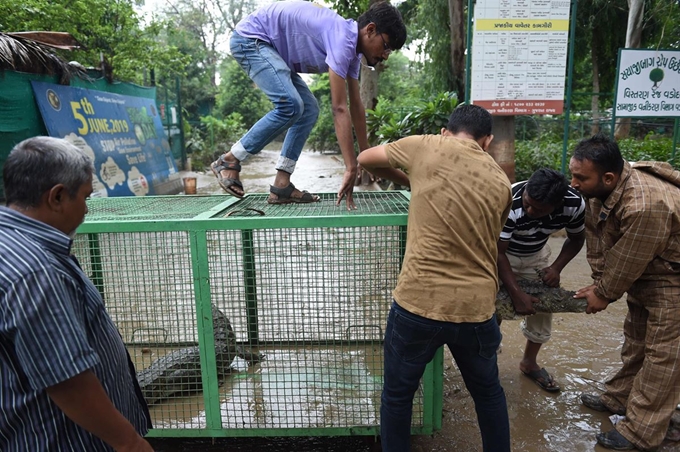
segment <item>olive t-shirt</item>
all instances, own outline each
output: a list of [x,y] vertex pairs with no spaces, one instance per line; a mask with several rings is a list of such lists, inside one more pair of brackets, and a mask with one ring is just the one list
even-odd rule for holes
[[494,160],[475,141],[440,135],[425,135],[408,137],[387,145],[386,151],[391,166],[405,170],[409,176],[411,187],[406,251],[397,286],[393,293],[395,299],[400,306],[413,313],[430,319],[460,323],[486,321],[493,315],[498,287],[497,264],[497,242],[512,203],[511,185],[506,175]]

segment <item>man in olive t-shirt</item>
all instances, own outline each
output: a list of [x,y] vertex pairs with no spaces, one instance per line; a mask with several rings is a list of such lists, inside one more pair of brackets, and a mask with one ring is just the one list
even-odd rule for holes
[[386,329],[384,351],[384,385],[381,403],[381,443],[384,451],[408,451],[413,399],[426,366],[444,343],[449,347],[475,404],[485,452],[510,452],[509,425],[505,395],[499,381],[496,352],[502,338],[495,317],[495,299],[498,288],[497,263],[497,241],[509,212],[512,200],[510,181],[486,150],[493,139],[491,114],[477,105],[461,105],[454,111],[441,135],[412,136],[389,144],[368,149],[359,155],[360,165],[375,175],[411,187],[406,251]]

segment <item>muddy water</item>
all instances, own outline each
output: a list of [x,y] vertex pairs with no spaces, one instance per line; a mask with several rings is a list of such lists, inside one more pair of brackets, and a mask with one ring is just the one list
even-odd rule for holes
[[[337,192],[341,183],[345,168],[341,155],[337,154],[324,154],[309,152],[302,152],[296,170],[290,180],[297,188],[311,192]],[[279,155],[279,151],[264,150],[252,157],[244,164],[240,175],[246,193],[268,193],[276,172],[274,168]],[[198,194],[224,193],[209,169],[208,171],[181,172],[182,177],[189,175],[198,177]],[[374,184],[369,186],[356,187],[355,190],[373,190],[380,189]]]
[[[548,394],[522,375],[518,368],[526,341],[519,330],[519,321],[505,321],[502,326],[504,336],[501,353],[498,358],[501,381],[507,395],[513,450],[531,452],[554,451],[558,452],[605,451],[595,444],[595,433],[611,429],[611,423],[605,414],[591,411],[580,405],[579,395],[583,392],[597,392],[603,390],[603,381],[617,370],[620,364],[620,348],[623,341],[622,326],[626,311],[625,303],[620,300],[598,315],[564,314],[554,315],[552,340],[544,345],[539,356],[539,363],[553,374],[563,389],[559,394]],[[442,430],[431,436],[413,437],[411,449],[417,452],[434,451],[481,451],[481,444],[472,401],[464,387],[459,373],[447,352],[445,356],[444,409]],[[156,450],[163,451],[312,451],[375,451],[374,439],[348,438],[277,438],[257,439],[225,438],[221,439],[152,439]],[[339,156],[304,153],[292,180],[300,188],[320,192],[335,192],[339,186],[344,168]],[[273,179],[277,151],[264,151],[244,167],[242,177],[246,192],[266,192]],[[584,250],[563,272],[562,283],[565,288],[575,290],[591,283]],[[198,174],[198,193],[217,193],[221,191],[209,171],[205,176]],[[658,450],[680,452],[680,443],[667,443]],[[563,242],[562,238],[551,238],[550,244],[555,256]]]

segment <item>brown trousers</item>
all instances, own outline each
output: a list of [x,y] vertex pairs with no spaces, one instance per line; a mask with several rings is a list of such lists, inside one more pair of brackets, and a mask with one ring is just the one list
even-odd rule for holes
[[601,400],[611,409],[626,407],[626,419],[617,424],[616,429],[625,437],[642,450],[653,449],[662,443],[668,428],[672,414],[680,401],[680,285],[661,287],[645,284],[646,287],[639,287],[629,292],[627,300],[629,309],[624,325],[624,342],[621,353],[623,366],[613,378],[606,382],[606,391]]

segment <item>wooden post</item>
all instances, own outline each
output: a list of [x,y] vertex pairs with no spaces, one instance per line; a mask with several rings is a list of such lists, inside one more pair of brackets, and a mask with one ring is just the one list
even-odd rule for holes
[[494,138],[489,149],[489,153],[506,173],[511,182],[515,182],[515,116],[493,116],[493,130]]

